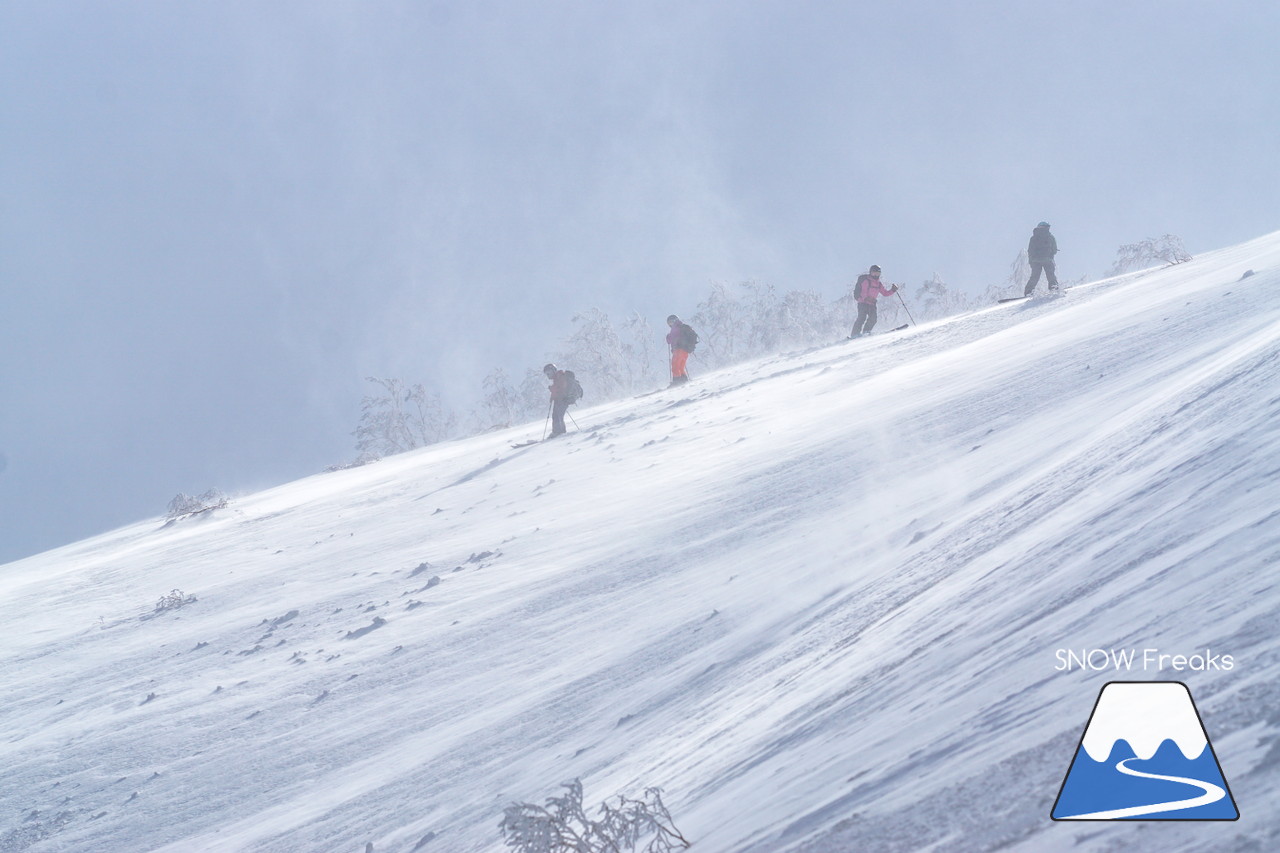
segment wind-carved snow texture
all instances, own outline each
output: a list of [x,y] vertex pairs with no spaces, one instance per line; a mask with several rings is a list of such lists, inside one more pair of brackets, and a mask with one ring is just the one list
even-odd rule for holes
[[[0,853],[71,851],[495,850],[504,806],[542,800],[576,777],[591,790],[632,794],[658,784],[677,824],[700,852],[1270,850],[1280,836],[1280,579],[1280,234],[1168,268],[1075,287],[1063,298],[1006,304],[958,318],[698,375],[691,386],[576,411],[582,431],[516,451],[540,423],[431,447],[237,499],[232,511],[165,528],[154,519],[0,568],[6,627],[0,665]],[[1236,823],[1055,824],[1048,816],[1101,685],[1116,678],[1186,681],[1241,810]],[[1099,647],[1233,654],[1233,670],[1196,672],[1057,672],[1055,649]],[[158,596],[177,588],[199,600],[147,620]]]

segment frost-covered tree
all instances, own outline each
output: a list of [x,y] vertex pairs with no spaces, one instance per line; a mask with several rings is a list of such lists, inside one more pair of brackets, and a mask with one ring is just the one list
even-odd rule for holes
[[963,294],[950,288],[936,271],[931,279],[922,283],[913,298],[913,303],[919,309],[912,314],[919,320],[930,320],[950,316],[972,308],[971,301]]
[[474,421],[479,431],[509,426],[523,419],[524,409],[520,394],[512,385],[504,369],[498,368],[491,372],[483,381],[484,395],[475,414]]
[[777,313],[779,325],[779,342],[784,347],[805,347],[834,337],[834,326],[833,313],[819,294],[811,291],[789,291],[783,297]]
[[784,300],[779,300],[772,285],[753,281],[739,283],[735,291],[720,283],[713,284],[710,295],[697,308],[689,322],[697,329],[700,339],[697,357],[710,368],[777,351],[782,339],[781,316]]
[[700,337],[699,354],[703,360],[713,365],[725,364],[737,360],[744,343],[743,339],[746,334],[746,311],[742,302],[733,295],[726,284],[717,282],[711,285],[711,291],[706,300],[698,305],[696,311],[689,320],[697,329]]
[[499,826],[506,846],[520,853],[626,853],[637,850],[637,843],[648,840],[638,853],[664,853],[689,847],[690,843],[675,826],[658,788],[648,788],[640,800],[618,796],[616,805],[606,801],[597,810],[601,818],[594,820],[584,811],[582,786],[578,778],[563,785],[568,791],[562,796],[549,798],[545,807],[522,803],[507,807]]
[[190,496],[180,492],[168,504],[166,517],[170,520],[226,507],[228,503],[227,497],[219,490],[215,488],[209,490],[197,497]]
[[655,332],[645,317],[637,312],[633,312],[625,327],[626,334],[622,344],[622,361],[625,374],[626,391],[634,393],[661,381],[664,360],[659,347],[663,337]]
[[1191,255],[1186,252],[1180,237],[1172,234],[1166,234],[1159,238],[1151,238],[1135,243],[1120,246],[1111,273],[1115,275],[1159,265],[1183,263],[1192,259]]
[[546,377],[540,369],[529,368],[520,387],[520,401],[522,406],[523,420],[539,420],[544,419],[549,415],[550,409],[549,384]]
[[745,294],[744,301],[748,331],[746,343],[746,357],[752,357],[777,351],[781,341],[780,315],[782,306],[772,285],[751,280],[741,283],[741,287]]
[[627,389],[626,377],[629,371],[625,366],[622,343],[607,314],[595,308],[575,315],[571,319],[576,328],[566,342],[566,348],[558,358],[561,368],[572,369],[580,382],[590,390],[596,400],[612,398]]
[[904,299],[902,295],[903,285],[899,285],[900,292],[890,297],[880,297],[877,303],[877,324],[874,330],[879,331],[895,328],[908,322]]
[[1015,288],[1018,295],[1022,294],[1031,276],[1031,268],[1026,250],[1020,252],[1010,266],[1009,273],[1005,283],[1011,288]]
[[456,416],[445,408],[438,393],[429,395],[421,383],[406,387],[401,380],[368,377],[367,380],[382,389],[381,393],[368,394],[363,398],[361,420],[354,434],[358,450],[364,455],[384,456],[417,448],[442,441],[452,436],[456,426]]
[[190,595],[184,594],[180,589],[174,589],[169,593],[160,597],[153,611],[157,613],[180,608],[189,604],[194,603],[199,599],[194,595]]

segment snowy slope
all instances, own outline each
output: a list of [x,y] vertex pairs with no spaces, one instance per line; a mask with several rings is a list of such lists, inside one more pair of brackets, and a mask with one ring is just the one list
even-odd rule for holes
[[[1015,303],[890,335],[786,355],[699,377],[694,386],[573,412],[582,430],[556,442],[511,449],[541,425],[450,443],[237,499],[225,510],[168,524],[157,518],[1,568],[0,851],[333,851],[496,851],[503,805],[542,800],[577,775],[591,801],[657,784],[696,851],[1013,850],[1271,850],[1280,845],[1280,595],[1280,233],[1181,265],[1078,287],[1060,299]],[[1242,814],[1237,823],[1054,824],[1047,816],[1102,684],[1119,679],[1180,679],[1190,687]],[[1057,671],[1059,648],[1232,654],[1231,671]],[[177,587],[199,601],[155,615],[157,598]]]

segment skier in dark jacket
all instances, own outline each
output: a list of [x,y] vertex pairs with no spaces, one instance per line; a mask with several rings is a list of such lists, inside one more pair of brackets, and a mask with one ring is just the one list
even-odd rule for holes
[[670,331],[666,337],[671,353],[670,369],[672,377],[672,386],[689,382],[686,366],[689,355],[695,348],[697,341],[697,335],[691,327],[681,321],[679,317],[673,314],[668,317],[667,321]]
[[877,320],[877,312],[876,299],[882,295],[887,296],[898,291],[897,284],[886,290],[880,281],[881,271],[880,266],[872,264],[868,273],[859,276],[855,285],[855,296],[858,308],[858,314],[850,335],[851,339],[870,333]]
[[1032,273],[1023,293],[1028,297],[1034,292],[1042,271],[1045,273],[1050,291],[1058,291],[1059,284],[1056,278],[1054,257],[1058,251],[1056,240],[1049,230],[1050,226],[1048,222],[1041,221],[1034,230],[1028,245],[1027,254]]
[[548,363],[543,367],[543,372],[552,383],[549,387],[551,403],[552,430],[549,437],[554,438],[567,432],[564,421],[565,413],[571,401],[570,396],[570,383],[565,371],[559,369],[552,363]]

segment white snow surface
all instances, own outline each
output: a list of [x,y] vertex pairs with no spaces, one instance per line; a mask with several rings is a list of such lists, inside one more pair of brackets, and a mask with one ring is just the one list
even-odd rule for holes
[[[0,567],[0,851],[94,851],[487,851],[503,849],[498,826],[505,805],[557,795],[561,782],[580,776],[589,802],[657,785],[695,852],[1269,850],[1280,838],[1280,233],[1189,262],[1076,287],[1059,299],[1012,303],[892,334],[770,358],[699,376],[687,387],[572,411],[580,430],[558,440],[515,450],[541,423],[449,443],[238,498],[224,509],[167,523],[159,518]],[[1048,816],[1101,687],[1112,679],[1186,682],[1242,814],[1237,823],[1060,824]],[[1139,672],[1057,671],[1055,649],[1132,648],[1232,654],[1232,670]],[[177,588],[197,601],[156,613],[157,599]]]
[[1147,760],[1154,756],[1164,740],[1172,740],[1186,758],[1194,760],[1202,754],[1208,743],[1189,692],[1184,685],[1174,682],[1147,683],[1137,682],[1111,683],[1102,691],[1082,741],[1082,746],[1093,760],[1100,762],[1109,758],[1116,743],[1123,740],[1129,744],[1137,758]]

